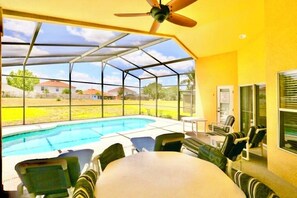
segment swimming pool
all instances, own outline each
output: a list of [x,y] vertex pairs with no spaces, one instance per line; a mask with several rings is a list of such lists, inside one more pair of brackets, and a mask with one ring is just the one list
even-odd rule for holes
[[114,119],[101,121],[80,123],[78,124],[61,125],[51,129],[28,132],[9,136],[3,138],[3,156],[8,156],[29,154],[45,152],[68,148],[97,141],[99,141],[102,136],[109,134],[144,128],[149,124],[155,122],[155,120],[144,118],[123,118],[119,119]]

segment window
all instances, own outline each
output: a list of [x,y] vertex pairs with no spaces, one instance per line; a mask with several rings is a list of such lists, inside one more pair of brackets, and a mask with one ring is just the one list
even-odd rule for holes
[[56,88],[56,92],[59,92],[59,88]]
[[295,71],[291,71],[279,73],[279,122],[280,120],[279,126],[280,136],[279,143],[280,147],[284,149],[292,152],[297,154],[297,70],[293,70]]
[[44,87],[42,85],[41,90],[42,91],[44,91]]

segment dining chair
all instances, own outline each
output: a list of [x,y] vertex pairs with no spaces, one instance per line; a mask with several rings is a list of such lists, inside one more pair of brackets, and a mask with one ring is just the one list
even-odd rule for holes
[[38,159],[28,160],[20,162],[16,164],[15,169],[18,175],[21,180],[21,184],[19,184],[17,188],[18,193],[18,197],[24,196],[24,186],[32,198],[38,195],[42,195],[46,197],[68,197],[70,193],[70,188],[75,186],[77,180],[80,174],[80,169],[78,159],[77,157],[65,157],[63,158],[58,158]]
[[122,144],[118,143],[114,143],[116,144],[113,144],[107,148],[100,154],[94,157],[92,161],[93,161],[94,167],[98,173],[103,172],[106,167],[109,163],[115,160],[125,157],[124,149],[123,148]]
[[[180,152],[183,140],[185,135],[182,133],[169,133],[165,134],[162,134],[158,136],[157,136],[155,140],[151,137],[139,137],[131,138],[130,140],[132,143],[134,147],[137,152],[148,151],[175,151]],[[133,152],[134,148],[132,151]]]
[[85,171],[78,179],[74,188],[72,198],[93,198],[95,197],[94,194],[96,183],[98,177],[98,173],[93,169],[88,169],[90,170]]
[[239,171],[236,171],[232,177],[232,178],[234,182],[238,187],[242,189],[242,190],[245,194],[247,198],[279,198],[279,196],[270,188],[268,186],[257,179],[243,172],[238,170]]
[[80,171],[83,172],[89,169],[90,167],[91,162],[94,151],[93,149],[81,149],[79,150],[69,150],[65,152],[63,152],[57,157],[66,157],[73,156],[78,157],[79,162],[80,166]]
[[209,125],[208,126],[208,127],[210,131],[205,134],[212,135],[222,135],[226,136],[228,133],[232,133],[233,131],[233,125],[235,121],[235,117],[232,115],[228,115],[224,123],[216,123],[214,122]]

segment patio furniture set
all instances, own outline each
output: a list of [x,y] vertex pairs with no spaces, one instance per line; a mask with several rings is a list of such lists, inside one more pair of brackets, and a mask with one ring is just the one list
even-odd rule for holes
[[[185,138],[185,133],[171,133],[159,135],[154,139],[150,137],[136,137],[130,139],[136,153],[126,157],[122,144],[118,143],[112,144],[101,153],[92,158],[93,150],[89,149],[65,152],[54,158],[28,160],[18,163],[15,168],[22,182],[18,187],[18,192],[20,196],[24,193],[24,186],[32,197],[39,195],[45,195],[45,197],[57,196],[86,197],[140,197],[184,197],[220,197],[224,194],[234,197],[278,197],[270,188],[256,179],[242,172],[232,170],[232,162],[240,159],[243,149],[247,150],[247,155],[245,159],[249,159],[249,149],[260,144],[259,133],[262,137],[265,130],[251,127],[247,136],[243,133],[233,133],[231,129],[234,122],[230,126],[220,129],[227,129],[227,132],[215,131],[215,133],[226,133],[216,140],[211,137],[212,145],[205,144],[196,137]],[[197,135],[197,123],[202,122],[206,126],[206,119],[182,118],[184,130],[186,122],[190,122]],[[194,153],[197,157],[179,152],[185,148]],[[212,137],[214,130],[209,134],[205,131],[203,132]],[[212,130],[215,126],[209,126]]]

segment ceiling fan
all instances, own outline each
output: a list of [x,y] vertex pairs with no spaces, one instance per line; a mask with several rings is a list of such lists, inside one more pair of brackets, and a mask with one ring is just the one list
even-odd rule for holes
[[150,29],[151,34],[152,33],[156,32],[162,22],[166,20],[172,23],[183,26],[189,27],[193,27],[198,23],[195,21],[185,16],[175,13],[174,12],[179,10],[197,1],[198,0],[172,0],[165,5],[161,3],[161,0],[158,4],[158,0],[146,0],[151,6],[152,7],[150,11],[151,12],[143,13],[116,13],[115,16],[122,17],[130,17],[147,16],[151,16],[155,19]]

